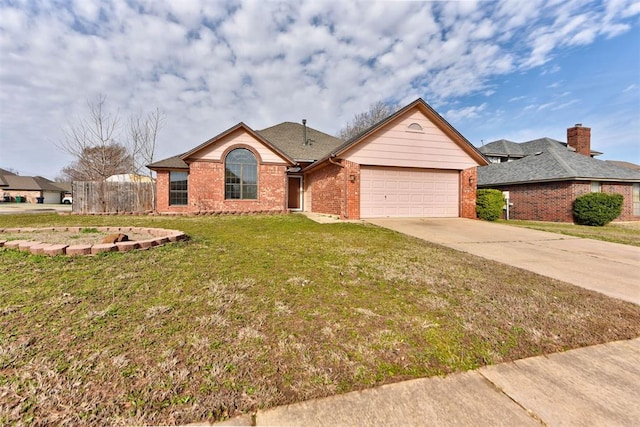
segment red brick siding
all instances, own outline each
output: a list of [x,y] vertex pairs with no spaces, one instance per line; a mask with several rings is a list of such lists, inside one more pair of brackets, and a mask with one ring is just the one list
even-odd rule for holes
[[347,193],[346,202],[347,203],[346,210],[346,219],[360,219],[360,165],[351,161],[343,160],[342,163],[345,167],[342,171],[343,175],[343,179],[346,179],[346,195]]
[[282,212],[286,211],[287,180],[286,165],[272,164],[258,164],[258,200],[225,200],[224,177],[224,164],[220,162],[202,161],[197,161],[190,164],[188,187],[188,206],[168,206],[169,190],[169,173],[161,171],[157,173],[157,212],[200,212],[205,211],[234,213],[239,212],[262,212],[269,211]]
[[[591,181],[559,181],[557,182],[524,184],[494,187],[502,191],[510,191],[510,218],[515,219],[560,222],[574,222],[572,211],[574,199],[591,191]],[[632,183],[612,183],[602,182],[601,191],[608,193],[618,193],[624,196],[623,213],[615,220],[619,221],[639,220],[640,217],[633,217]]]
[[[188,212],[191,210],[189,205],[177,206],[169,206],[169,171],[157,171],[156,180],[156,211],[161,212]],[[188,190],[191,190],[191,181],[188,184]]]
[[624,198],[623,209],[621,215],[615,221],[636,221],[640,220],[640,216],[633,216],[633,183],[624,183],[616,182],[618,183],[601,182],[601,191],[607,193],[615,193],[622,194]]
[[342,170],[339,166],[327,163],[327,165],[316,169],[305,175],[304,179],[306,187],[310,190],[312,212],[342,216],[343,192],[344,185],[342,175]]
[[460,204],[459,215],[463,218],[476,219],[476,202],[477,180],[477,167],[474,167],[467,169],[460,172]]

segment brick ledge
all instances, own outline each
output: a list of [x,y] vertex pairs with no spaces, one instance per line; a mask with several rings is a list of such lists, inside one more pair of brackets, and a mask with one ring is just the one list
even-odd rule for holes
[[[139,249],[146,249],[188,239],[187,235],[182,231],[159,228],[139,227],[91,227],[107,233],[122,233],[131,232],[144,233],[155,237],[148,239],[137,241],[120,242],[115,244],[86,244],[82,245],[50,244],[28,240],[15,240],[9,241],[0,238],[0,247],[22,250],[34,254],[80,256],[94,255],[99,253],[112,251],[123,252]],[[40,228],[27,227],[23,228],[0,228],[0,233],[27,233],[41,231],[66,231],[79,232],[83,227],[44,227]]]

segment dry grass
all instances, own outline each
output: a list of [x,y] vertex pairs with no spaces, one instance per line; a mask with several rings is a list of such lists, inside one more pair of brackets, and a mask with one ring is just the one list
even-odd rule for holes
[[606,241],[636,246],[640,246],[640,221],[628,222],[612,222],[602,227],[579,225],[567,223],[561,223],[534,221],[511,220],[509,221],[500,221],[511,225],[518,226],[551,232],[580,237]]
[[[483,365],[640,335],[640,307],[559,282],[370,226],[351,224],[318,225],[296,215],[263,217],[104,218],[115,225],[160,227],[185,230],[192,240],[145,251],[100,255],[89,258],[45,257],[0,248],[0,424],[88,424],[92,425],[173,424],[219,420],[234,414],[414,378],[472,369]],[[27,215],[0,217],[0,226],[41,226],[96,220],[92,218]]]

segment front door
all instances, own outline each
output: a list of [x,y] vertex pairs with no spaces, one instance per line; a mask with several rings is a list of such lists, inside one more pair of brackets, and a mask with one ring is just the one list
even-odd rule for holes
[[288,179],[288,209],[298,211],[302,209],[302,176],[290,176]]

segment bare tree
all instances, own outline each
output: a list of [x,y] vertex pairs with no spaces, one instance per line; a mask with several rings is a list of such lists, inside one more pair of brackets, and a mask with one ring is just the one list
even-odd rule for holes
[[126,169],[131,165],[126,164],[124,156],[114,155],[122,152],[123,144],[119,143],[120,131],[120,120],[118,112],[112,113],[105,110],[106,97],[100,94],[94,102],[87,102],[88,110],[88,117],[80,119],[65,130],[63,139],[58,144],[61,149],[74,157],[76,161],[62,170],[63,174],[69,176],[75,180],[79,180],[75,176],[82,177],[82,180],[96,181],[105,179],[115,173],[134,172]]
[[[75,158],[71,164],[62,169],[61,174],[72,181],[92,181],[103,182],[111,175],[128,174],[134,177],[133,181],[139,183],[136,187],[142,192],[146,191],[142,187],[154,186],[148,183],[143,183],[144,178],[136,180],[141,174],[150,177],[145,181],[151,181],[153,177],[145,167],[153,161],[158,133],[164,122],[164,115],[158,108],[147,115],[139,114],[130,117],[125,128],[122,123],[118,112],[107,111],[105,95],[99,95],[94,102],[87,101],[88,111],[87,116],[71,123],[64,132],[64,137],[57,146]],[[100,190],[99,201],[106,206],[106,195]],[[155,188],[152,195],[152,201],[155,206]],[[141,199],[141,195],[136,193],[136,198]],[[101,190],[105,186],[98,185]]]
[[[153,179],[152,171],[145,167],[149,164],[153,163],[155,152],[158,134],[165,121],[165,115],[157,108],[145,116],[139,114],[131,118],[129,122],[130,149],[134,162],[135,171],[139,175],[147,176],[151,179]],[[155,207],[155,186],[152,186],[152,203]]]
[[134,170],[134,162],[133,158],[125,146],[115,143],[101,145],[84,147],[75,161],[61,170],[62,175],[67,177],[72,181],[103,181],[111,175],[130,173]]
[[157,108],[145,116],[141,114],[133,117],[129,120],[130,152],[134,159],[136,172],[141,175],[151,176],[150,170],[145,166],[153,162],[155,154],[158,133],[165,123],[165,115]]
[[353,119],[349,122],[338,132],[337,137],[345,141],[350,139],[359,134],[365,130],[396,112],[399,108],[397,104],[387,104],[379,100],[378,102],[371,104],[368,111],[361,113],[355,115]]
[[85,180],[103,180],[111,175],[122,173],[134,173],[151,176],[145,166],[153,161],[158,133],[164,123],[165,118],[163,113],[157,109],[146,115],[140,114],[131,117],[128,122],[128,128],[123,131],[119,112],[109,112],[106,108],[106,99],[105,95],[99,95],[94,102],[87,101],[88,111],[87,117],[78,119],[75,123],[70,124],[58,146],[76,159],[71,165],[64,169],[80,168],[75,174],[83,176]]

